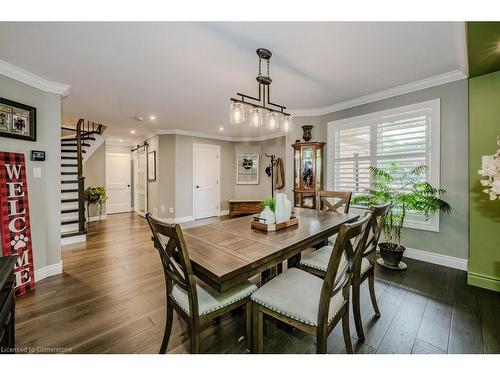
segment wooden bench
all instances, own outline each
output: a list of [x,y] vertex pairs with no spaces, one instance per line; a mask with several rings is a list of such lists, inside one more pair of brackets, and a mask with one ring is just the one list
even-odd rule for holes
[[257,214],[262,211],[261,202],[264,200],[260,199],[241,200],[239,199],[232,199],[228,201],[229,203],[229,216]]

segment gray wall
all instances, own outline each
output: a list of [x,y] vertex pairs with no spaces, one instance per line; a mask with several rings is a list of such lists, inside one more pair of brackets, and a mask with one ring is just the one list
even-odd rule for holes
[[[85,188],[102,186],[106,187],[106,155],[107,149],[105,143],[102,143],[100,147],[96,149],[92,155],[87,159],[83,166],[83,174],[85,177]],[[92,204],[89,208],[90,216],[93,217],[99,215],[98,204]],[[102,214],[106,214],[106,206],[104,203],[102,206]]]
[[[34,263],[35,271],[46,266],[59,264],[61,260],[60,231],[60,216],[61,164],[60,153],[61,95],[47,93],[4,76],[0,74],[0,97],[32,106],[37,108],[37,142],[23,141],[0,137],[0,150],[5,151],[25,153],[27,177]],[[41,150],[46,151],[46,162],[30,162],[30,150]],[[33,178],[33,167],[40,167],[42,171],[42,178]]]
[[[258,153],[260,156],[260,161],[259,184],[255,185],[241,185],[235,184],[234,191],[234,199],[261,199],[270,198],[271,194],[271,179],[265,172],[266,167],[270,164],[270,159],[264,156],[267,154],[274,154],[277,158],[281,158],[285,164],[285,136],[264,141],[240,142],[235,142],[235,169],[234,171],[236,179],[236,155],[242,153]],[[285,189],[282,189],[277,191],[279,192]]]
[[[467,79],[419,91],[371,103],[316,117],[295,117],[293,129],[288,139],[291,143],[296,139],[301,139],[302,131],[301,126],[307,124],[314,125],[312,136],[314,140],[326,142],[327,123],[333,121],[425,101],[437,98],[441,98],[441,159],[440,172],[441,187],[447,190],[446,200],[451,204],[453,211],[451,215],[440,215],[440,229],[439,233],[412,229],[405,229],[403,235],[403,244],[409,247],[464,259],[468,258],[468,109],[468,88]],[[287,191],[290,195],[293,176],[293,164],[288,163]],[[292,160],[291,146],[287,153],[287,159]],[[325,154],[324,173],[328,167]]]

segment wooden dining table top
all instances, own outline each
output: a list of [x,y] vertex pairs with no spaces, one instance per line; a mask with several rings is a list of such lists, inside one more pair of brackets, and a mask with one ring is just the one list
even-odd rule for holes
[[195,275],[217,291],[222,292],[253,276],[265,271],[283,261],[297,255],[302,251],[325,240],[336,233],[341,225],[358,219],[360,213],[346,213],[320,212],[314,209],[295,208],[295,215],[298,219],[298,225],[274,232],[265,232],[257,230],[251,228],[252,215],[213,223],[182,230],[193,269]]

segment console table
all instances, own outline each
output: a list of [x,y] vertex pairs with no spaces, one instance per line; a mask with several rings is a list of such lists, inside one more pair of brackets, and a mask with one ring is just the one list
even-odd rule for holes
[[13,353],[15,345],[15,336],[14,315],[15,311],[14,290],[14,278],[13,271],[17,256],[13,256],[9,257],[0,257],[0,353]]
[[247,215],[259,213],[262,211],[261,203],[263,200],[261,199],[245,200],[229,199],[229,216],[242,215]]

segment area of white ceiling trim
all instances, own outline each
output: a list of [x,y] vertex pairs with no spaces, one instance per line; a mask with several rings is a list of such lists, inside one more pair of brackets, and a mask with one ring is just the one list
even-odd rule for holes
[[211,139],[234,142],[240,142],[263,141],[268,140],[285,136],[285,134],[281,133],[268,135],[259,137],[231,137],[219,135],[216,135],[199,132],[182,130],[178,129],[158,129],[153,132],[147,135],[144,139],[145,140],[149,139],[157,135],[179,135],[195,137]]
[[449,72],[398,86],[388,89],[366,95],[344,101],[324,107],[311,109],[293,109],[289,111],[294,117],[313,116],[319,116],[345,109],[354,107],[405,94],[440,85],[467,78],[466,74],[459,70],[454,70]]
[[46,92],[54,93],[62,95],[63,97],[69,95],[70,86],[65,84],[50,81],[4,61],[0,59],[0,74],[4,75],[11,78],[31,86]]

